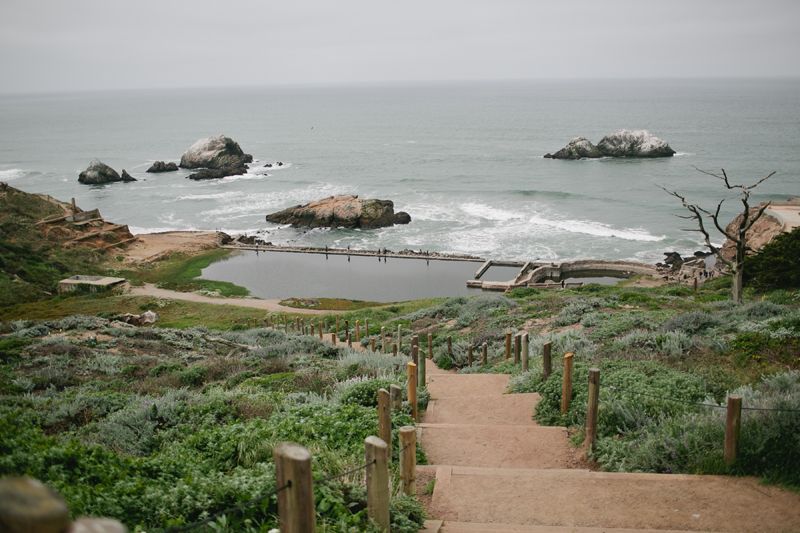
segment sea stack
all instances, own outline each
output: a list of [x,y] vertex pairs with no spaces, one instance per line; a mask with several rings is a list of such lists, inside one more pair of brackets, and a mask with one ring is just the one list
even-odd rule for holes
[[675,152],[666,141],[662,140],[645,130],[628,130],[622,129],[615,133],[604,136],[596,146],[582,137],[575,138],[564,148],[553,154],[546,154],[544,158],[561,159],[571,159],[613,157],[629,157],[646,158],[669,157],[673,156]]
[[230,138],[223,135],[198,140],[182,155],[179,167],[189,169],[202,168],[213,169],[229,169],[246,168],[244,164],[252,162],[252,155],[244,153],[238,144]]
[[341,228],[363,228],[367,229],[391,226],[395,224],[406,224],[410,222],[410,216],[404,212],[395,213],[393,204],[391,200],[361,199],[353,195],[336,195],[304,205],[299,205],[265,216],[268,222],[283,224],[290,224],[294,227],[303,227],[316,228],[320,227]]
[[97,158],[93,158],[86,170],[79,174],[79,182],[83,184],[103,184],[113,182],[119,182],[123,180],[118,173],[112,168],[98,160]]

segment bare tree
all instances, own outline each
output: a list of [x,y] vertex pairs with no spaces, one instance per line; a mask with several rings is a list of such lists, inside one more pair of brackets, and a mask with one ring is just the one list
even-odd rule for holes
[[[731,185],[724,169],[721,170],[722,175],[715,174],[698,169],[696,170],[723,181],[725,186],[729,190],[740,190],[733,198],[740,197],[743,207],[739,224],[731,233],[719,221],[720,211],[725,199],[720,201],[713,213],[696,204],[689,203],[684,196],[660,186],[667,193],[681,200],[683,207],[690,211],[691,215],[687,216],[675,215],[682,219],[695,220],[698,224],[700,229],[684,229],[684,231],[696,231],[703,234],[706,246],[729,268],[732,276],[731,300],[742,303],[744,260],[747,251],[757,252],[747,245],[746,235],[753,225],[762,215],[770,204],[769,201],[752,213],[749,204],[750,192],[760,184],[775,174],[773,172],[751,185]],[[703,219],[710,219],[718,231],[735,244],[735,253],[732,259],[726,258],[722,253],[721,249],[714,246],[711,242],[710,236]]]

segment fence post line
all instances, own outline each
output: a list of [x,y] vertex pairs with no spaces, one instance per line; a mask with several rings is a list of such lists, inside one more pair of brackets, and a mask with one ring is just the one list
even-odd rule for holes
[[312,470],[311,466],[312,458],[311,453],[304,447],[296,443],[284,442],[275,447],[274,454],[276,473],[276,487],[282,487],[290,483],[290,487],[277,493],[280,529],[282,533],[316,533],[316,512],[314,500]]
[[391,456],[392,441],[391,438],[391,416],[390,412],[391,408],[390,401],[390,393],[386,390],[382,388],[378,390],[378,407],[379,429],[379,437],[386,443],[389,456]]
[[468,344],[468,367],[471,367],[473,363],[473,346],[472,344]]
[[417,365],[409,361],[407,364],[408,382],[408,400],[412,407],[412,416],[415,422],[418,421],[417,394]]
[[397,334],[397,339],[396,343],[398,353],[401,349],[402,347],[402,325],[398,323]]
[[360,342],[360,327],[359,320],[356,320],[355,324],[356,342]]
[[514,364],[520,364],[521,358],[521,339],[522,333],[517,333],[514,337]]
[[392,384],[390,387],[390,393],[391,407],[398,410],[402,409],[402,389],[399,385]]
[[521,363],[522,361],[522,372],[528,372],[529,354],[529,347],[528,334],[526,331],[522,336],[522,352],[521,356],[522,358]]
[[428,359],[433,359],[432,335],[432,334],[433,333],[428,333]]
[[382,347],[382,351],[385,355],[386,351],[386,331],[385,326],[381,326],[381,331]]
[[733,463],[737,457],[738,453],[741,419],[742,397],[738,396],[729,396],[727,406],[726,431],[724,451],[724,459],[727,466]]
[[485,341],[482,345],[481,358],[481,364],[485,366],[487,363],[487,358],[488,346],[486,342]]
[[448,335],[446,339],[447,349],[448,354],[452,359],[452,339],[450,335]]
[[412,426],[403,426],[399,431],[399,444],[401,452],[400,457],[400,462],[401,472],[400,476],[403,493],[407,495],[416,495],[416,428]]
[[423,352],[422,357],[418,357],[418,386],[422,388],[426,388],[426,358]]
[[505,336],[505,355],[504,360],[508,360],[510,358],[511,352],[511,338],[512,334],[510,331],[506,331]]
[[562,397],[561,413],[564,414],[568,411],[571,399],[572,391],[573,367],[573,353],[568,353],[564,355],[563,366]]
[[552,367],[551,354],[552,342],[548,342],[543,345],[543,381],[546,381],[548,377],[552,374]]
[[370,436],[365,439],[365,453],[367,466],[366,473],[367,503],[367,513],[369,517],[376,521],[381,529],[388,533],[390,529],[389,496],[388,451],[386,442],[375,436]]
[[597,368],[590,368],[589,372],[588,399],[586,425],[586,435],[585,442],[590,452],[593,450],[596,440],[599,403],[599,398],[600,370]]

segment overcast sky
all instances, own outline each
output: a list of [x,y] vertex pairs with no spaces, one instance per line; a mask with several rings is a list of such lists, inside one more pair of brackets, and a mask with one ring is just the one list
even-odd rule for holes
[[800,0],[597,1],[473,0],[281,0],[0,0],[0,93],[100,89],[447,80],[636,77],[800,77]]

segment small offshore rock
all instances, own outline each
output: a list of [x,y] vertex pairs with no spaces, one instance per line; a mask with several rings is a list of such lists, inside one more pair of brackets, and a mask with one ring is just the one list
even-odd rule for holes
[[136,179],[129,174],[127,172],[124,168],[122,171],[121,177],[121,181],[126,182],[133,182],[137,181]]
[[570,141],[566,147],[558,151],[554,154],[546,154],[544,158],[561,159],[567,159],[596,158],[604,157],[604,155],[600,150],[584,137],[576,137]]
[[395,213],[395,217],[394,224],[406,224],[410,223],[411,219],[410,215],[407,213],[402,211],[400,212]]
[[181,156],[180,167],[190,169],[198,168],[219,169],[231,168],[238,169],[253,161],[252,155],[244,153],[238,144],[230,138],[223,135],[198,140]]
[[145,171],[151,173],[160,173],[165,172],[178,171],[179,169],[175,162],[171,162],[167,163],[163,161],[156,161],[150,168]]
[[[406,223],[410,222],[410,216],[406,213],[400,212],[395,215],[393,204],[391,200],[361,199],[353,195],[337,195],[321,200],[315,201],[305,205],[299,205],[265,216],[268,222],[283,224],[290,224],[294,227],[304,227],[315,228],[319,227],[342,228],[376,228],[392,226],[397,223]],[[399,216],[402,222],[397,222]]]
[[674,251],[671,252],[666,252],[663,254],[667,257],[665,257],[664,263],[670,265],[680,261],[682,261],[681,255],[678,253]]
[[118,173],[112,168],[98,160],[97,158],[93,158],[86,170],[79,174],[79,182],[83,184],[102,184],[122,181],[122,179]]
[[187,176],[188,179],[197,180],[219,179],[224,177],[244,174],[248,171],[246,167],[241,167],[237,168],[207,169],[200,170],[199,172]]
[[643,157],[647,158],[662,157],[672,157],[676,152],[669,146],[667,142],[653,135],[649,132],[645,130],[628,130],[622,129],[615,133],[604,136],[598,144],[597,148],[606,155],[613,157]]

